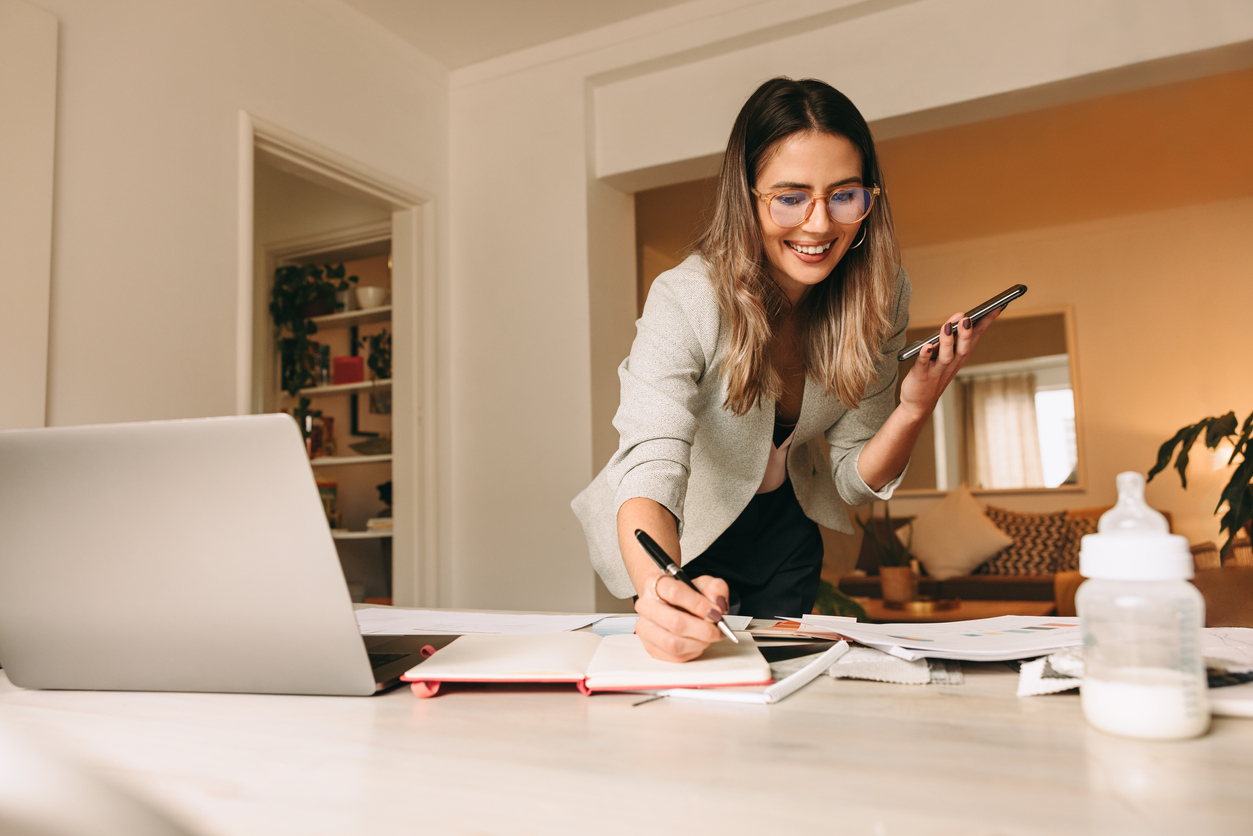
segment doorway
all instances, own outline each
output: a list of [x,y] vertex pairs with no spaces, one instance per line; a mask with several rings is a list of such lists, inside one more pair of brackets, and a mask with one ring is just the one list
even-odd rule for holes
[[[398,606],[438,606],[439,600],[435,490],[436,481],[435,276],[432,250],[434,205],[431,195],[273,125],[241,112],[239,152],[239,268],[236,408],[241,414],[281,409],[273,329],[267,308],[274,267],[279,263],[353,263],[372,272],[369,284],[381,285],[376,263],[382,256],[390,283],[387,315],[391,345],[390,413],[391,557],[390,576],[368,582],[359,576],[357,559],[343,559],[350,583],[359,584],[358,597],[390,598]],[[378,474],[363,477],[371,493]]]

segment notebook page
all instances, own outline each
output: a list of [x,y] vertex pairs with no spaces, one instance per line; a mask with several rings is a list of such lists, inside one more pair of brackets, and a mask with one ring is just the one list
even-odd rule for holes
[[518,635],[463,635],[405,674],[405,681],[512,681],[525,682],[548,681],[581,681],[602,640],[599,636],[585,632]]
[[590,690],[763,684],[771,682],[770,666],[746,633],[737,633],[740,645],[724,640],[711,645],[700,658],[684,663],[674,663],[657,660],[649,655],[637,635],[614,635],[605,637],[587,669],[587,686]]

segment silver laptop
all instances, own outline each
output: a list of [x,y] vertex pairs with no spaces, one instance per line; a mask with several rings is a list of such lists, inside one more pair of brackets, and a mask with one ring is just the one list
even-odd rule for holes
[[12,684],[28,688],[369,695],[390,686],[420,659],[382,645],[372,660],[360,632],[298,427],[289,415],[270,415],[7,431],[0,432],[0,663]]

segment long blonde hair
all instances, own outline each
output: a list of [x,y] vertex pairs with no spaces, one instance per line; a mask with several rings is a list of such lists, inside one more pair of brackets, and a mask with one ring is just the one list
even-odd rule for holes
[[891,298],[899,270],[899,252],[886,191],[869,127],[850,99],[820,80],[776,78],[761,85],[741,108],[728,142],[717,187],[716,205],[708,226],[694,246],[708,264],[729,343],[722,371],[729,389],[723,407],[742,416],[765,400],[777,400],[783,389],[770,355],[771,339],[792,306],[770,276],[752,192],[758,173],[781,141],[798,132],[827,132],[848,138],[861,153],[863,183],[882,189],[869,215],[862,221],[863,244],[846,252],[827,279],[812,288],[801,303],[800,324],[806,374],[849,408],[855,408],[876,376],[875,365],[891,327]]

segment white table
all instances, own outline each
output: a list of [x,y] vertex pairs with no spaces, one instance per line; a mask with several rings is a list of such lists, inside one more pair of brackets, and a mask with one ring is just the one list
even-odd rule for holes
[[625,695],[580,696],[572,687],[457,691],[419,702],[407,688],[370,699],[236,695],[22,691],[0,678],[0,721],[71,752],[203,834],[366,834],[397,833],[604,834],[952,834],[1247,834],[1253,819],[1253,721],[1217,718],[1210,734],[1194,741],[1155,744],[1108,737],[1085,726],[1076,695],[1015,698],[1016,675],[1004,666],[966,666],[963,686],[899,686],[822,678],[775,707],[661,700],[633,707],[640,697]]

